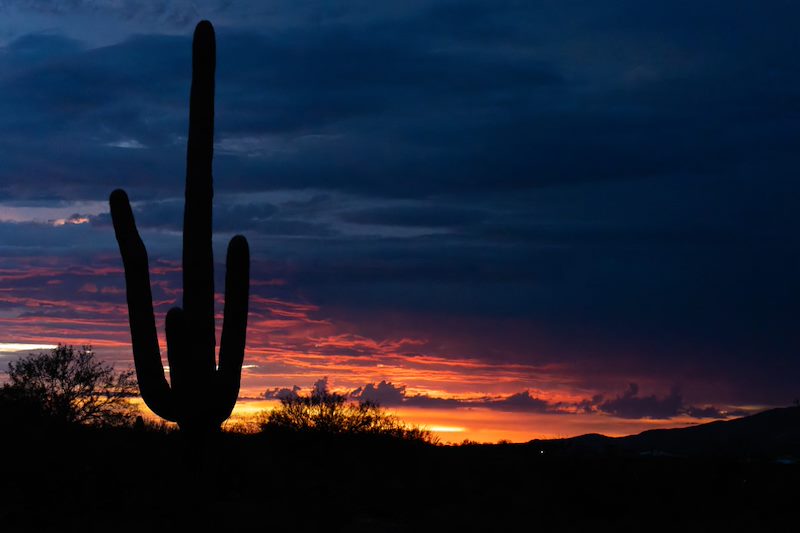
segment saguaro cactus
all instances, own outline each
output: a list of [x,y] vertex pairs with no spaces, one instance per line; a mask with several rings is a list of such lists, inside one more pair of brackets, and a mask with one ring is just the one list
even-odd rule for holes
[[232,238],[227,249],[224,316],[218,367],[215,360],[214,286],[212,244],[212,168],[214,112],[215,34],[211,23],[203,21],[196,26],[193,42],[193,58],[185,197],[183,245],[183,309],[175,306],[166,316],[167,353],[170,369],[170,383],[166,381],[159,348],[152,302],[147,251],[138,233],[127,194],[119,188],[110,195],[111,215],[124,266],[129,317],[135,366],[141,394],[146,404],[159,416],[178,423],[183,432],[204,433],[216,430],[230,414],[238,396],[245,344],[249,286],[249,250],[247,240],[241,234]]

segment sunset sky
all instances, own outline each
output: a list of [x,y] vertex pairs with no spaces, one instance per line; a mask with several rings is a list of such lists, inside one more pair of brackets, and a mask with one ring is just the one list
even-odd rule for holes
[[0,1],[0,372],[16,357],[58,343],[92,345],[99,356],[124,369],[132,363],[122,267],[108,213],[108,194],[117,187],[127,190],[150,257],[151,279],[162,344],[164,313],[181,300],[180,257],[192,30],[197,21],[209,18],[217,30],[217,62],[214,225],[217,290],[223,290],[225,245],[235,232],[248,236],[252,255],[250,315],[240,414],[263,408],[296,386],[305,390],[324,377],[332,390],[378,401],[412,422],[426,424],[447,440],[516,440],[597,432],[615,435],[707,421],[794,402],[800,395],[800,274],[799,209],[800,69],[798,65],[800,4],[792,1],[542,1],[332,0],[226,1]]

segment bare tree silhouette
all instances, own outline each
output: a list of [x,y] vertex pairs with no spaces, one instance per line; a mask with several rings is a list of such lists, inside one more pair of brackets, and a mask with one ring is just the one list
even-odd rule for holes
[[162,365],[153,310],[147,251],[138,233],[127,194],[121,188],[113,191],[110,198],[112,220],[124,265],[128,308],[135,365],[141,394],[146,404],[160,417],[178,423],[182,431],[188,434],[201,435],[216,431],[232,411],[238,396],[245,344],[249,287],[249,247],[246,239],[240,235],[233,237],[227,247],[224,319],[217,367],[215,352],[214,289],[212,243],[212,170],[214,115],[214,84],[216,53],[215,33],[210,21],[201,21],[196,27],[193,40],[193,62],[187,159],[183,244],[183,309],[175,306],[166,316],[166,334],[170,379],[168,384]]
[[110,365],[98,360],[90,346],[84,346],[79,349],[66,345],[59,345],[50,351],[31,354],[16,361],[9,362],[8,370],[9,381],[0,390],[3,399],[9,402],[20,418],[32,417],[59,424],[83,424],[97,426],[125,426],[132,422],[137,412],[136,408],[128,399],[137,392],[132,370],[118,372]]

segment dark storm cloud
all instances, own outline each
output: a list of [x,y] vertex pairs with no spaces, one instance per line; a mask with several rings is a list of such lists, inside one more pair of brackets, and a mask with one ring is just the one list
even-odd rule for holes
[[[355,25],[341,22],[316,28],[299,25],[269,34],[220,27],[218,103],[218,171],[233,177],[227,187],[245,189],[323,187],[360,193],[402,195],[527,188],[547,184],[661,176],[682,172],[721,174],[768,155],[780,158],[784,128],[766,123],[779,117],[796,96],[777,87],[775,99],[761,80],[742,76],[742,66],[715,48],[699,50],[695,39],[681,33],[669,36],[670,50],[654,46],[651,33],[665,30],[648,17],[644,20],[655,27],[630,35],[620,28],[626,39],[641,38],[660,74],[642,81],[613,78],[620,66],[601,56],[597,70],[565,75],[575,69],[561,42],[545,41],[521,21],[535,23],[537,10],[502,4],[436,5],[404,19]],[[160,179],[181,174],[167,161],[181,162],[179,137],[184,135],[189,38],[141,35],[112,46],[72,54],[4,81],[0,88],[16,133],[45,131],[43,121],[59,126],[50,138],[71,146],[62,163],[90,169],[95,178],[131,180],[150,191],[170,185]],[[443,22],[442,11],[468,29],[487,19],[492,39],[477,33],[453,31],[454,22]],[[97,145],[117,146],[143,146],[144,150],[109,150],[105,160]],[[756,130],[757,137],[728,127],[733,120]],[[772,68],[789,83],[797,81],[792,70]],[[714,62],[703,70],[694,64],[708,53]],[[111,159],[136,172],[110,171]],[[687,55],[684,66],[676,68],[674,55]],[[764,44],[781,50],[784,43],[773,39]],[[70,129],[69,139],[56,134]],[[97,194],[86,186],[82,194]],[[589,57],[599,53],[587,47]]]
[[[195,22],[199,14],[196,2],[181,0],[149,0],[145,1],[131,0],[108,1],[104,0],[16,0],[12,2],[0,1],[0,8],[7,10],[12,7],[18,10],[41,14],[62,16],[79,14],[86,15],[104,15],[108,17],[124,19],[142,19],[151,23],[156,20],[169,22],[179,26],[185,26]],[[213,2],[204,1],[200,3],[210,7],[224,6],[225,1]]]
[[746,415],[745,411],[735,409],[723,410],[712,405],[698,406],[686,404],[682,395],[674,386],[669,394],[661,398],[653,394],[645,396],[639,394],[639,386],[635,383],[630,383],[627,389],[620,395],[616,395],[613,399],[605,400],[601,394],[579,403],[578,407],[587,412],[597,410],[620,418],[639,419],[645,418],[654,419],[667,419],[682,415],[694,418],[712,418],[721,419]]
[[357,224],[374,225],[401,226],[444,227],[459,226],[473,224],[485,218],[485,214],[480,211],[461,208],[444,207],[431,205],[432,206],[403,206],[390,208],[386,207],[366,209],[344,213],[341,217],[344,221]]
[[[421,140],[409,143],[413,129],[431,129],[430,109],[438,109],[439,120],[446,120],[446,109],[456,110],[474,101],[481,107],[495,105],[483,100],[496,91],[523,93],[560,84],[559,76],[550,65],[495,56],[485,57],[432,48],[432,43],[414,37],[414,32],[381,34],[373,27],[351,27],[345,25],[313,29],[298,26],[270,36],[220,28],[218,103],[218,170],[237,176],[232,187],[258,188],[323,186],[360,192],[409,189],[396,183],[401,173],[425,171],[430,179],[439,173],[431,157],[457,157],[452,148]],[[185,133],[185,103],[188,81],[188,37],[138,36],[112,46],[61,55],[0,82],[9,128],[4,142],[29,145],[33,134],[49,131],[49,142],[59,141],[61,164],[90,170],[95,179],[112,178],[125,182],[138,173],[137,185],[153,190],[167,186],[160,180],[168,174],[179,175],[172,164],[156,164],[157,159],[180,161],[180,151],[172,145]],[[37,170],[45,180],[55,172],[51,169],[35,168],[28,158],[28,173]],[[80,194],[95,196],[96,191],[70,184]],[[117,172],[110,171],[111,159],[120,162]],[[17,40],[9,46],[10,52],[19,47]],[[372,133],[376,126],[383,132],[378,137]]]
[[[368,383],[347,393],[346,397],[359,402],[367,401],[386,407],[414,407],[440,409],[483,408],[507,412],[532,413],[545,413],[567,415],[601,412],[615,417],[627,419],[668,419],[680,416],[688,416],[694,418],[713,418],[722,419],[747,414],[738,410],[722,410],[712,405],[700,406],[685,405],[682,395],[675,390],[661,399],[655,395],[640,396],[637,384],[632,383],[624,393],[606,401],[601,394],[575,403],[549,401],[538,397],[528,390],[498,397],[485,397],[474,399],[445,398],[423,394],[407,394],[406,386],[384,381],[377,383]],[[274,388],[266,390],[263,396],[268,399],[295,398],[303,394],[301,387],[295,385],[291,388]],[[320,380],[314,385],[313,390],[327,390],[327,380]]]
[[[234,231],[257,230],[276,213],[277,207],[268,203],[261,203],[255,204],[222,204],[215,207],[213,220],[214,230],[225,232]],[[184,199],[179,199],[149,202],[138,206],[134,209],[136,224],[139,229],[162,229],[176,231],[181,231],[183,223]],[[90,218],[92,223],[99,226],[109,226],[111,222],[110,213],[104,213]]]
[[618,396],[611,400],[605,401],[598,406],[599,410],[621,418],[648,418],[663,419],[672,418],[680,413],[683,402],[681,395],[675,389],[666,397],[659,399],[655,395],[645,396],[638,396],[638,384],[632,383],[622,396]]
[[287,388],[275,388],[266,390],[263,395],[265,399],[275,399],[280,400],[289,399],[293,399],[298,397],[298,392],[302,390],[299,386],[293,386],[291,389]]
[[377,384],[370,383],[351,392],[350,396],[360,401],[367,401],[387,406],[392,406],[401,404],[406,397],[406,387],[401,385],[394,385],[384,380]]
[[99,232],[85,224],[66,224],[56,227],[52,224],[32,222],[6,222],[0,221],[0,249],[5,257],[19,255],[30,256],[39,254],[44,250],[49,255],[61,255],[73,253],[78,249],[89,252],[96,252],[107,248],[102,242],[106,238],[105,232]]
[[13,41],[6,46],[0,60],[6,76],[12,72],[30,68],[36,65],[54,61],[80,52],[85,48],[79,41],[55,34],[40,33],[25,35]]
[[[398,385],[384,380],[378,383],[369,383],[347,393],[347,397],[357,401],[368,401],[382,406],[393,407],[401,406],[444,409],[453,408],[467,408],[480,407],[512,412],[564,412],[565,405],[551,403],[545,400],[534,397],[529,391],[524,391],[499,398],[463,399],[437,397],[424,394],[407,394],[405,385]],[[295,385],[292,389],[284,388],[268,389],[263,395],[268,399],[287,397],[296,397],[301,389]]]
[[[729,385],[726,400],[785,402],[793,399],[797,338],[794,318],[800,251],[797,234],[796,138],[800,122],[800,72],[796,67],[798,6],[789,2],[714,1],[677,5],[673,2],[431,2],[336,3],[251,3],[142,3],[70,3],[82,12],[137,21],[137,34],[124,33],[109,46],[95,47],[89,25],[81,42],[73,31],[24,34],[0,49],[0,203],[104,199],[116,186],[128,189],[149,247],[176,246],[171,232],[181,225],[191,22],[194,13],[217,20],[219,46],[215,175],[217,191],[238,197],[216,203],[215,224],[219,231],[246,233],[251,240],[256,274],[279,277],[334,317],[377,339],[412,331],[447,353],[506,360],[571,361],[588,383],[611,375],[660,375],[674,383],[703,379]],[[4,251],[115,245],[103,214],[88,225],[63,228],[27,224],[1,227]],[[620,413],[674,411],[663,399],[624,394],[606,405]],[[58,8],[56,3],[27,3],[40,14]],[[265,193],[285,194],[279,199],[258,197]]]
[[495,409],[506,411],[535,412],[546,412],[555,410],[555,408],[549,401],[532,396],[529,391],[523,391],[518,393],[512,394],[502,399],[489,402],[486,404]]

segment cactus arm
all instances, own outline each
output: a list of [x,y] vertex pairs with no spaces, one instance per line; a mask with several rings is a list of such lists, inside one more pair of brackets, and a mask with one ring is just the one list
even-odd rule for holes
[[183,244],[183,295],[187,329],[191,332],[188,348],[193,357],[192,365],[196,365],[198,377],[209,385],[216,367],[215,356],[214,293],[212,240],[212,201],[213,195],[212,172],[214,108],[215,39],[213,27],[206,20],[196,26],[193,42],[193,60],[188,141]]
[[175,412],[169,385],[166,380],[161,360],[153,309],[146,249],[138,233],[127,195],[123,190],[117,189],[110,195],[110,207],[115,234],[121,253],[125,272],[126,292],[133,351],[138,383],[144,401],[157,415],[171,421],[175,421]]
[[225,300],[223,326],[220,345],[219,362],[216,384],[217,397],[216,410],[220,423],[230,416],[238,396],[245,348],[249,291],[249,247],[246,238],[238,234],[229,243],[226,261]]

